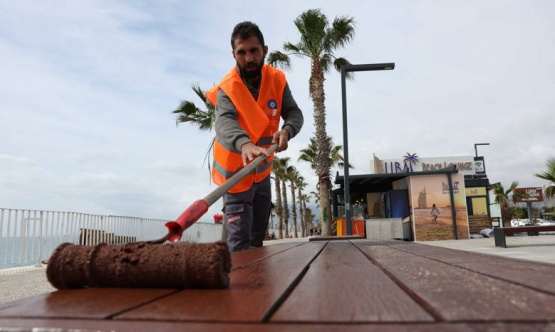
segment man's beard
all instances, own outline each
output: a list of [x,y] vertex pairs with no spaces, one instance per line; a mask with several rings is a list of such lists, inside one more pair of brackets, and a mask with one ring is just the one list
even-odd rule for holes
[[[264,63],[264,58],[262,58],[260,63],[258,64],[254,62],[247,64],[246,63],[244,67],[239,66],[239,64],[236,65],[238,66],[241,76],[248,79],[259,78],[261,75],[262,68]],[[246,70],[246,67],[250,69],[255,68],[254,70]]]

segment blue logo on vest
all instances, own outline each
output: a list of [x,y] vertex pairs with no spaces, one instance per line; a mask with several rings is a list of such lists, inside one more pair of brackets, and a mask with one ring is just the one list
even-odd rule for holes
[[277,107],[277,102],[275,100],[271,99],[268,102],[268,107],[273,110],[275,110],[279,107]]

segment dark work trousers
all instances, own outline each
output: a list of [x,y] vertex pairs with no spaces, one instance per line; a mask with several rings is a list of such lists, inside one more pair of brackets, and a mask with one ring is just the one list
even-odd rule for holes
[[250,189],[244,192],[233,194],[229,192],[225,194],[225,206],[223,210],[227,218],[227,240],[230,251],[240,251],[255,247],[261,247],[266,234],[266,230],[268,226],[271,206],[271,185],[270,176],[268,176],[259,183],[254,183]]

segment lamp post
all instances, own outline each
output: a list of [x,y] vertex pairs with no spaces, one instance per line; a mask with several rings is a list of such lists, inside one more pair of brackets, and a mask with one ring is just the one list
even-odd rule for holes
[[490,143],[476,143],[474,144],[475,150],[475,157],[478,157],[477,148],[477,146],[482,145],[490,145]]
[[344,160],[344,195],[346,230],[346,235],[352,235],[351,213],[349,175],[349,163],[348,140],[347,115],[346,90],[346,73],[350,72],[365,71],[392,70],[396,67],[394,63],[380,63],[378,64],[369,64],[345,65],[341,67],[342,106],[343,134]]

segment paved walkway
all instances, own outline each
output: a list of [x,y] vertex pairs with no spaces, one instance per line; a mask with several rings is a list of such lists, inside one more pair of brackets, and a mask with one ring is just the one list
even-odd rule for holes
[[[452,240],[440,241],[418,242],[424,244],[481,253],[542,262],[546,263],[555,264],[555,234],[546,235],[539,236],[519,236],[507,237],[507,242],[508,248],[496,248],[494,244],[494,238],[463,240]],[[46,278],[46,267],[26,267],[22,268],[17,268],[0,270],[0,303],[11,301],[53,291],[54,289],[49,283]],[[286,242],[303,242],[308,241],[308,238],[295,238],[288,239],[265,241],[263,245],[271,245]]]
[[498,255],[511,258],[529,260],[555,264],[555,234],[543,234],[539,236],[529,236],[525,235],[515,236],[506,236],[507,248],[501,248],[495,247],[494,239],[490,238],[463,240],[453,240],[439,241],[419,242],[431,245],[492,255]]

